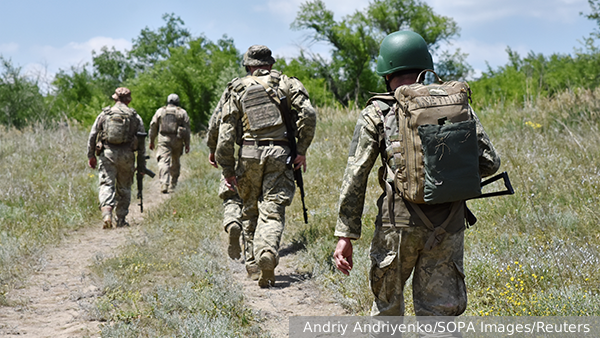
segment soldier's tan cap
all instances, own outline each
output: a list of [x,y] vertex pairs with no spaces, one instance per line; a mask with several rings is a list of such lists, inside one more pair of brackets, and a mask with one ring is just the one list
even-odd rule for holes
[[131,92],[128,88],[124,87],[120,87],[116,89],[114,95],[113,93],[112,97],[115,101],[131,97]]
[[262,45],[254,45],[249,47],[248,51],[244,54],[243,59],[243,66],[254,66],[271,65],[275,63],[275,59],[272,57],[272,53],[270,49],[266,46]]

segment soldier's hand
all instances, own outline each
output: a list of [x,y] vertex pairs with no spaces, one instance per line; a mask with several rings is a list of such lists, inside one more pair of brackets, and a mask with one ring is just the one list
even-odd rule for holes
[[298,170],[301,166],[303,168],[303,172],[307,171],[306,170],[306,156],[304,155],[297,155],[295,159],[294,160],[294,170]]
[[96,157],[91,157],[90,159],[89,157],[88,163],[89,167],[93,169],[95,169],[97,164],[97,160]]
[[188,154],[190,150],[190,148],[189,144],[185,146],[185,153]]
[[215,159],[215,155],[212,151],[209,155],[209,162],[213,167],[218,168],[218,165]]
[[235,192],[236,191],[237,181],[236,177],[234,176],[226,178],[225,177],[225,181],[226,185],[229,189],[230,190]]
[[154,150],[155,147],[153,142],[150,142],[149,144],[149,148],[150,150]]
[[350,238],[340,237],[337,244],[336,248],[333,254],[337,269],[346,275],[348,275],[353,266],[352,256],[353,252],[352,244]]

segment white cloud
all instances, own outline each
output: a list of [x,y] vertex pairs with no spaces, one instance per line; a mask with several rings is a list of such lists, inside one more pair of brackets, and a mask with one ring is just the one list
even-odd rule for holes
[[55,72],[59,69],[67,70],[72,66],[82,66],[87,62],[91,63],[92,59],[92,50],[99,52],[102,47],[106,46],[110,48],[114,46],[118,50],[123,51],[131,48],[131,42],[124,39],[116,39],[105,37],[95,37],[83,43],[71,42],[64,46],[60,47],[48,46],[35,46],[31,47],[32,53],[35,54],[42,64],[48,64],[53,65],[49,72]]

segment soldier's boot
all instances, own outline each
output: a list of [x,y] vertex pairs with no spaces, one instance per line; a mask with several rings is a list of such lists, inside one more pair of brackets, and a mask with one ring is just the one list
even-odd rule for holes
[[161,187],[161,192],[165,194],[167,194],[169,191],[169,185],[167,184],[162,184]]
[[103,229],[108,229],[112,228],[112,207],[108,206],[106,206],[101,208],[102,213],[103,225]]
[[259,287],[264,288],[270,287],[275,285],[275,276],[274,271],[276,263],[275,257],[273,253],[267,251],[262,254],[258,261],[258,265],[261,271],[260,276],[258,282]]
[[254,281],[259,280],[261,272],[261,271],[258,265],[247,265],[246,268],[248,275],[249,278]]
[[129,226],[129,224],[125,219],[124,217],[122,218],[117,219],[116,227],[118,228],[127,227]]
[[228,254],[230,258],[236,260],[240,258],[241,250],[240,243],[239,239],[241,234],[241,228],[239,224],[235,223],[231,223],[228,228],[227,231],[229,235]]

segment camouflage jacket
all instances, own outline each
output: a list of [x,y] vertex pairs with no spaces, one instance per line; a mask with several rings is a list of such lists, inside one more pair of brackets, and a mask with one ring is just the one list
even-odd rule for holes
[[[106,115],[105,110],[111,107],[107,107],[98,116],[93,124],[89,135],[87,149],[87,154],[88,158],[95,157],[95,150],[96,144],[99,140],[99,136],[102,132],[102,122]],[[120,102],[116,102],[114,107],[118,107],[123,106],[120,108],[132,110],[135,114],[137,121],[138,125],[137,132],[145,133],[144,123],[141,117],[137,114],[133,108],[130,108],[126,105]],[[145,145],[138,145],[136,136],[132,134],[133,140],[132,151],[138,151],[138,155],[145,156]]]
[[[345,237],[357,239],[361,236],[362,217],[369,174],[382,151],[380,133],[383,129],[383,122],[371,103],[361,113],[357,122],[350,147],[349,155],[342,183],[339,204],[339,213],[334,235],[340,237]],[[475,114],[471,109],[477,125],[479,152],[480,172],[482,177],[488,176],[497,171],[500,165],[500,159],[483,127]],[[420,205],[427,216],[445,211],[449,212],[449,204],[439,205]],[[411,225],[421,224],[418,216],[404,204],[397,204],[396,208],[404,208],[403,212],[407,215],[407,223]],[[390,112],[391,102],[387,103],[378,101],[384,114]]]
[[149,138],[151,142],[154,142],[157,137],[159,142],[164,141],[169,142],[173,136],[160,133],[161,118],[163,117],[166,111],[166,108],[171,108],[176,107],[177,109],[176,116],[177,114],[178,125],[184,129],[183,133],[181,133],[181,138],[185,146],[189,146],[190,142],[190,121],[189,117],[187,113],[184,109],[171,104],[164,107],[159,108],[154,115],[151,121],[149,131]]
[[[235,87],[236,81],[235,79],[230,86],[229,95],[223,106],[218,136],[218,143],[216,149],[216,160],[223,169],[223,175],[226,177],[231,177],[235,175],[235,170],[234,145],[239,138],[241,132],[239,127],[244,116],[243,106],[241,100],[245,90],[237,91]],[[291,104],[291,110],[297,114],[296,124],[297,150],[299,155],[305,155],[307,150],[311,143],[314,136],[316,124],[316,111],[310,101],[308,93],[300,81],[295,78],[290,78],[276,71],[271,71],[280,76],[278,91],[280,92],[280,96],[285,95]],[[268,82],[271,75],[269,71],[258,69],[253,75],[258,77],[261,81]],[[245,140],[249,135],[245,134],[240,137]]]
[[207,134],[207,145],[211,153],[215,153],[217,145],[218,140],[222,109],[224,103],[228,97],[229,93],[227,88],[223,93],[215,108],[215,109],[209,120]]

